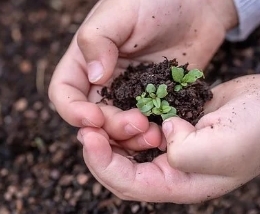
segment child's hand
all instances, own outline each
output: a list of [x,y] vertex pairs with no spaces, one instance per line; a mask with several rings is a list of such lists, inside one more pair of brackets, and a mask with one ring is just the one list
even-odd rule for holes
[[[168,59],[177,58],[180,64],[189,62],[192,67],[203,68],[211,58],[223,40],[227,29],[232,26],[233,22],[226,22],[226,16],[232,17],[234,10],[229,10],[231,0],[212,1],[204,0],[195,1],[183,0],[162,0],[158,1],[140,0],[126,0],[122,1],[118,0],[104,0],[98,2],[81,26],[79,30],[76,34],[69,48],[55,70],[49,89],[49,95],[59,114],[68,122],[74,126],[83,127],[87,126],[100,127],[104,124],[105,119],[102,111],[95,103],[101,99],[97,92],[103,84],[109,84],[109,79],[126,69],[129,64],[135,64],[143,62],[160,62],[165,55]],[[215,4],[224,4],[225,7],[218,9],[224,14],[220,15],[216,7],[211,6]],[[127,121],[123,118],[119,117],[119,119],[124,125],[134,121]],[[139,126],[134,123],[133,126]]]
[[260,173],[260,134],[259,130],[260,124],[260,76],[256,75],[252,76],[246,76],[223,84],[218,86],[213,90],[214,94],[214,98],[206,107],[207,114],[201,119],[195,127],[180,118],[175,117],[166,121],[163,126],[167,141],[167,153],[156,158],[153,162],[137,164],[128,159],[129,154],[119,148],[113,146],[114,144],[103,129],[93,129],[89,128],[81,129],[78,136],[84,147],[83,152],[86,164],[96,178],[100,182],[114,193],[121,198],[128,200],[135,200],[155,202],[193,203],[211,199],[225,194],[242,185],[256,176]]
[[252,75],[239,78],[220,85],[213,89],[213,98],[205,108],[206,114],[194,127],[185,121],[177,118],[174,118],[164,123],[163,128],[168,143],[167,148],[167,156],[170,165],[179,170],[190,173],[196,172],[197,173],[222,176],[226,183],[230,182],[230,186],[224,190],[229,191],[234,187],[241,185],[253,178],[260,173],[260,134],[259,130],[260,124],[260,75]]

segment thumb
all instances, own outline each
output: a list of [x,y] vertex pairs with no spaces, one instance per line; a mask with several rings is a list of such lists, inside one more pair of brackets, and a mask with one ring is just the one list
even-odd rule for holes
[[[223,160],[228,160],[226,158],[230,156],[230,152],[232,152],[232,148],[230,148],[230,144],[224,142],[226,139],[226,142],[233,142],[232,135],[228,136],[227,133],[222,133],[218,132],[217,127],[212,128],[213,126],[209,123],[200,129],[198,129],[186,121],[182,119],[177,117],[172,118],[167,120],[162,124],[162,129],[166,138],[167,144],[167,156],[169,164],[173,167],[181,171],[188,172],[192,172],[206,174],[225,174],[227,169],[223,165]],[[221,135],[224,134],[225,138]],[[222,145],[225,144],[225,147]]]
[[185,153],[184,147],[184,143],[182,142],[185,142],[189,135],[195,132],[195,127],[193,126],[189,123],[182,119],[178,117],[172,117],[172,118],[165,120],[162,125],[162,129],[166,139],[167,143],[167,156],[169,164],[174,168],[177,168],[183,171],[186,171],[187,169],[185,165],[185,161],[189,161],[187,155],[181,153]]
[[119,48],[130,36],[135,24],[136,9],[132,1],[122,1],[109,0],[105,1],[101,1],[87,18],[80,28],[77,34],[77,39],[78,45],[86,61],[87,65],[86,65],[89,81],[96,84],[104,84],[112,75],[116,65],[119,53]]

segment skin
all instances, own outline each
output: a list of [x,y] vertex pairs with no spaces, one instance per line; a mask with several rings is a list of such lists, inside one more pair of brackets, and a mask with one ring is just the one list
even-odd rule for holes
[[[49,95],[59,114],[69,123],[74,126],[81,127],[78,134],[78,139],[83,145],[83,152],[85,163],[98,181],[122,199],[158,202],[191,203],[199,202],[220,196],[240,186],[259,174],[260,167],[259,142],[258,128],[260,124],[260,120],[257,114],[260,104],[258,92],[260,79],[257,75],[245,77],[220,85],[213,89],[214,99],[205,106],[206,115],[194,126],[178,118],[172,118],[164,122],[162,129],[155,124],[151,123],[136,109],[122,111],[110,105],[102,106],[94,104],[101,99],[97,92],[104,85],[109,85],[112,79],[125,69],[130,64],[137,64],[141,62],[155,62],[162,61],[162,55],[171,58],[177,58],[180,64],[190,62],[190,68],[204,68],[223,41],[226,32],[237,24],[237,17],[232,1],[221,0],[217,1],[203,0],[196,1],[174,0],[151,1],[145,0],[134,1],[102,0],[96,5],[78,30],[70,46],[55,70],[49,89]],[[156,158],[152,163],[134,164],[129,157],[133,152],[155,147],[167,148],[167,153]]]
[[134,200],[154,202],[197,203],[221,196],[237,188],[252,179],[260,173],[260,157],[259,153],[260,145],[259,141],[260,135],[258,129],[260,122],[260,115],[258,110],[260,107],[260,79],[259,75],[252,75],[243,77],[218,86],[213,89],[214,97],[213,101],[207,104],[205,108],[207,114],[194,126],[179,118],[174,118],[166,120],[163,125],[163,131],[167,142],[167,153],[156,158],[151,162],[138,164],[131,161],[127,156],[128,154],[121,148],[112,146],[113,144],[112,140],[103,129],[84,128],[79,131],[78,138],[83,143],[83,153],[85,162],[97,180],[119,197],[126,200]]
[[[219,19],[220,14],[215,11],[211,1],[204,0],[196,1],[164,0],[151,3],[147,0],[143,1],[132,1],[104,0],[98,2],[79,29],[67,51],[55,69],[49,88],[49,96],[61,117],[73,126],[82,127],[103,127],[110,136],[117,140],[133,138],[130,148],[136,150],[160,146],[161,132],[158,127],[151,136],[150,125],[146,118],[138,111],[132,110],[125,113],[120,110],[110,106],[100,107],[94,103],[102,99],[96,91],[101,89],[101,85],[109,85],[110,79],[126,69],[129,64],[138,64],[142,62],[158,62],[163,60],[163,56],[170,58],[177,58],[180,64],[190,62],[190,68],[204,68],[222,42],[226,31],[231,25],[230,18]],[[98,75],[100,79],[93,78],[93,74],[97,75],[100,71],[104,72],[102,76]],[[124,136],[116,136],[121,132]],[[227,3],[223,4],[226,9]],[[211,32],[210,37],[207,32]]]

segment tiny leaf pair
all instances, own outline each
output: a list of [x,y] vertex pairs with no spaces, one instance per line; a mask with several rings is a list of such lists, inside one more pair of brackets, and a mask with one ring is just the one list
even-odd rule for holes
[[153,84],[148,84],[146,87],[145,91],[141,95],[136,97],[137,103],[136,105],[139,109],[144,115],[149,116],[152,114],[157,115],[161,115],[162,119],[164,120],[172,116],[176,116],[176,109],[170,106],[168,102],[165,100],[160,100],[165,97],[166,97],[168,93],[167,90],[167,85],[163,84],[159,85],[157,89],[156,88]]
[[173,106],[172,108],[166,100],[163,100],[162,103],[161,107],[159,108],[154,107],[152,110],[152,113],[156,115],[161,115],[162,119],[165,120],[169,118],[177,115],[177,111]]
[[198,79],[205,76],[204,75],[203,72],[197,69],[193,69],[191,70],[186,74],[184,74],[184,69],[180,67],[171,66],[171,72],[173,80],[178,83],[180,83],[175,86],[174,90],[177,91],[181,90],[182,88],[187,86],[189,84],[193,83]]

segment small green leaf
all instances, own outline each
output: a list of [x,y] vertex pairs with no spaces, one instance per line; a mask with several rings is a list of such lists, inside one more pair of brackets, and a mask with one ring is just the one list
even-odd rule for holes
[[156,91],[156,87],[152,84],[148,84],[146,87],[146,93],[147,91],[150,95],[150,93],[155,93]]
[[164,114],[161,115],[162,119],[165,120],[171,117],[177,116],[177,110],[173,107],[171,107],[171,109],[168,113]]
[[173,66],[171,68],[171,72],[173,80],[176,82],[181,83],[184,76],[184,69],[182,68],[177,67]]
[[136,100],[139,101],[141,99],[145,98],[146,94],[144,91],[141,95],[136,97]]
[[136,99],[136,101],[139,101],[142,97],[141,96],[137,96]]
[[146,92],[143,92],[141,95],[142,98],[145,98],[146,94]]
[[164,106],[169,106],[169,103],[165,100],[163,100],[161,105]]
[[177,85],[174,87],[174,91],[178,92],[179,91],[182,89],[182,85]]
[[156,94],[152,92],[153,93],[149,93],[149,96],[152,98],[156,98]]
[[167,89],[167,85],[165,84],[161,84],[160,86],[159,84],[158,90],[157,88],[156,94],[158,98],[163,98],[168,94]]
[[152,113],[156,115],[161,115],[162,113],[160,109],[155,107],[152,109]]
[[144,105],[153,100],[151,99],[153,98],[142,98],[140,99],[139,99],[136,105],[139,109],[140,108]]
[[194,70],[190,70],[183,78],[183,82],[188,83],[192,83],[196,81],[198,79],[204,76],[203,72],[201,72],[201,71],[197,69],[192,69]]
[[154,107],[153,101],[151,101],[147,103],[140,108],[139,108],[142,113],[148,112],[150,110]]
[[146,116],[150,116],[152,113],[152,111],[150,110],[146,112],[144,112],[142,113]]
[[161,106],[161,99],[157,97],[156,98],[152,100],[154,105],[156,108],[160,108]]
[[[138,100],[138,102],[136,103],[136,105],[140,110],[143,106],[146,105],[148,102],[152,101],[152,99],[150,98],[150,101],[147,100],[147,101],[145,101],[141,99],[141,100]],[[144,98],[143,98],[144,99]]]
[[181,86],[186,87],[188,84],[189,83],[183,82],[182,81]]
[[161,109],[162,109],[162,113],[165,113],[163,114],[170,112],[171,110],[171,106],[162,106]]
[[162,113],[168,113],[171,109],[172,108],[166,100],[163,100],[161,105],[161,109]]

